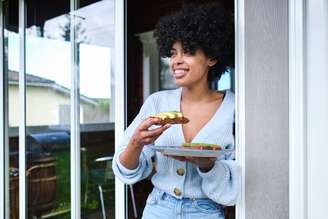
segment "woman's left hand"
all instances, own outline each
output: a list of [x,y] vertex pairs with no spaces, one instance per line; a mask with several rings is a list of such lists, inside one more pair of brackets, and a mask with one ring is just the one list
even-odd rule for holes
[[215,163],[216,159],[216,158],[198,157],[189,157],[173,156],[169,156],[177,160],[182,161],[187,161],[192,163],[198,166],[199,168],[202,172],[206,172],[210,171],[213,167]]

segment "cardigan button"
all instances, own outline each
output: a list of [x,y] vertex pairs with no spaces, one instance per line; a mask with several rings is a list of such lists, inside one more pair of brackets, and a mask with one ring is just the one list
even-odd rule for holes
[[185,170],[182,168],[178,168],[177,171],[176,171],[179,176],[183,176],[185,174]]
[[181,196],[182,193],[180,189],[176,188],[174,188],[174,194],[177,196]]

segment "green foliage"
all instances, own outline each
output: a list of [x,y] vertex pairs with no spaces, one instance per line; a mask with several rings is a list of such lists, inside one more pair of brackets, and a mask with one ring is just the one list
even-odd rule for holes
[[[115,190],[114,177],[106,181],[104,178],[106,174],[105,168],[106,164],[102,164],[102,169],[98,166],[93,165],[95,156],[96,157],[100,155],[96,152],[88,151],[87,156],[82,153],[81,156],[81,162],[87,162],[81,165],[81,209],[82,215],[87,215],[92,213],[102,211],[100,210],[99,193],[97,183],[103,182],[104,199],[106,207],[110,206],[114,206],[114,196]],[[55,206],[51,213],[58,216],[51,217],[56,218],[66,219],[70,218],[70,172],[70,150],[61,150],[58,152],[53,153],[56,161],[57,187],[57,192],[56,197]],[[63,214],[58,215],[56,213],[61,213],[59,212],[63,212]],[[68,144],[64,148],[69,148]],[[85,198],[87,195],[87,200],[85,203]],[[112,172],[108,174],[112,175]]]
[[105,98],[107,99],[98,99],[98,104],[100,105],[98,105],[101,110],[105,112],[109,112],[110,103],[110,99]]

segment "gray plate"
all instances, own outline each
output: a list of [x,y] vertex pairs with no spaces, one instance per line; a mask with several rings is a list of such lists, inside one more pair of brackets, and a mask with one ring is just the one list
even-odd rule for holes
[[163,146],[153,145],[149,145],[149,147],[153,149],[166,155],[178,156],[193,157],[217,157],[223,154],[231,153],[235,150],[231,149],[213,150],[206,150],[194,149],[190,149],[179,146]]

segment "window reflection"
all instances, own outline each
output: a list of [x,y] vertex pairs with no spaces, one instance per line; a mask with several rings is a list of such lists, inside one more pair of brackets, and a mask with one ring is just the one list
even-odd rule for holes
[[[69,1],[60,5],[54,2],[48,4],[39,4],[34,0],[28,0],[27,4],[26,53],[26,107],[27,135],[26,139],[27,153],[27,164],[28,218],[70,218],[70,149],[71,67],[71,43],[70,34],[71,18],[69,10]],[[80,94],[81,150],[81,200],[82,214],[84,218],[95,218],[102,214],[101,204],[104,204],[107,215],[114,216],[114,180],[110,167],[110,159],[104,163],[95,160],[100,157],[111,156],[114,152],[114,103],[113,99],[115,84],[112,78],[112,60],[114,32],[114,0],[84,2],[80,2],[80,7],[74,14],[76,36],[75,41],[78,45],[77,51],[79,58]],[[11,218],[18,218],[18,178],[18,158],[25,155],[18,155],[18,130],[20,114],[19,107],[19,44],[18,21],[18,1],[5,1],[6,33],[6,70],[9,80],[10,172]],[[99,190],[101,184],[104,200],[100,201]]]
[[12,36],[12,33],[17,33],[18,29],[17,23],[19,18],[12,15],[14,14],[18,15],[18,0],[14,0],[12,1],[4,1],[4,17],[5,23],[4,38],[5,59],[3,60],[5,73],[6,73],[9,81],[8,84],[8,96],[9,132],[8,130],[9,138],[9,178],[10,218],[14,219],[18,219],[19,215],[19,179],[18,150],[19,146],[18,135],[18,114],[14,111],[18,112],[19,108],[18,93],[18,84],[17,82],[19,79],[17,74],[16,83],[9,77],[11,77],[8,71],[11,67],[10,63],[12,63],[14,59],[18,59],[18,46],[15,46],[15,41]]
[[80,112],[81,134],[81,207],[82,216],[88,218],[115,218],[114,208],[115,204],[115,191],[114,176],[111,167],[111,160],[114,153],[114,120],[115,116],[114,107],[114,96],[115,85],[113,68],[114,48],[114,0],[108,0],[106,1],[94,1],[91,3],[80,2],[80,8],[75,11],[77,26],[77,38],[75,39],[78,44],[79,69],[80,83]]

